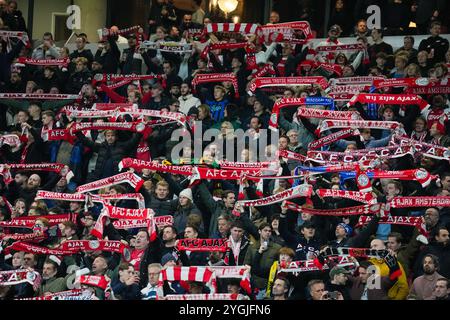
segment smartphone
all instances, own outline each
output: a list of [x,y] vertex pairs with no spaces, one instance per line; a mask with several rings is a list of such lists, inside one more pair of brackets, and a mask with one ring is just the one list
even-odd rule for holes
[[328,298],[331,300],[337,300],[338,298],[338,292],[336,291],[332,292],[329,292],[328,294]]

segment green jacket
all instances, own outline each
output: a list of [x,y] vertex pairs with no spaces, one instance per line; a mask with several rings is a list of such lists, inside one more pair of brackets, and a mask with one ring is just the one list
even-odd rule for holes
[[400,248],[397,253],[397,257],[399,262],[400,262],[403,267],[407,277],[409,276],[410,270],[410,264],[416,255],[420,248],[421,244],[418,240],[416,240],[417,236],[420,235],[420,234],[417,227],[413,233],[413,234],[409,243],[405,246],[400,247]]
[[253,280],[256,287],[260,289],[266,289],[271,267],[274,262],[277,261],[279,253],[281,246],[272,241],[269,240],[268,249],[261,254],[258,251],[261,245],[259,240],[248,248],[244,261],[244,265],[250,265],[252,269],[251,270],[251,275]]
[[42,280],[40,287],[39,286],[38,296],[41,296],[48,292],[53,293],[55,293],[67,290],[67,286],[66,285],[67,281],[67,277],[65,278],[60,277],[60,278],[53,277],[53,278],[46,280]]

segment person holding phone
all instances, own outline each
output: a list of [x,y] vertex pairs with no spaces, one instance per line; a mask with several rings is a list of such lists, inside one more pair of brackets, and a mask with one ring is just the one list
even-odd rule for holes
[[250,246],[247,252],[244,261],[244,265],[252,266],[251,273],[252,280],[254,278],[255,287],[259,289],[259,292],[256,298],[257,300],[261,300],[264,298],[271,266],[277,259],[279,250],[281,246],[270,240],[272,229],[271,225],[267,223],[263,223],[258,227],[260,239]]

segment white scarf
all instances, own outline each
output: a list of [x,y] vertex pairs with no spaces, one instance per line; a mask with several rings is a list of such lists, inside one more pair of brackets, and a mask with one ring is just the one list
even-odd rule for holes
[[240,241],[236,242],[234,240],[232,236],[229,237],[230,242],[229,242],[235,259],[236,265],[238,262],[238,260],[240,252],[240,248],[242,240],[242,237]]

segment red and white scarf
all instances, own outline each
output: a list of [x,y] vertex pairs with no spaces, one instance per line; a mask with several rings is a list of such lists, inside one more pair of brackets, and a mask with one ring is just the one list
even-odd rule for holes
[[102,212],[98,218],[92,231],[91,229],[91,234],[99,239],[103,238],[104,225],[106,216],[112,219],[135,220],[144,219],[149,221],[147,227],[148,233],[150,237],[150,243],[156,239],[157,235],[155,220],[153,219],[155,214],[153,210],[149,208],[141,209],[132,209],[116,207],[108,205],[104,203]]
[[240,180],[243,174],[257,175],[261,175],[263,171],[275,171],[277,170],[253,168],[234,168],[231,170],[223,170],[204,167],[184,166],[174,166],[154,163],[130,158],[125,158],[119,164],[119,170],[126,168],[132,168],[138,171],[146,169],[165,172],[173,174],[177,174],[191,176],[193,181],[194,180],[204,179],[219,180],[225,179]]
[[[120,219],[113,222],[113,226],[117,229],[124,230],[139,228],[148,228],[151,221],[148,219],[131,220],[129,219]],[[156,217],[153,217],[155,224],[160,230],[166,226],[172,226],[173,224],[173,216],[160,216]]]
[[255,78],[252,82],[249,89],[249,95],[253,95],[257,88],[277,87],[300,86],[317,84],[324,89],[328,88],[328,83],[325,77],[318,76],[314,76],[310,77],[287,77],[265,78]]
[[96,103],[92,106],[91,110],[107,111],[118,110],[138,110],[138,106],[137,104],[127,103]]
[[228,247],[228,239],[179,239],[177,247],[178,252],[179,251],[205,252],[210,252],[214,251],[223,252],[227,251]]
[[28,283],[32,285],[36,290],[38,289],[42,279],[39,273],[35,271],[32,271],[21,269],[18,270],[0,271],[0,286],[13,286],[24,283]]
[[306,208],[294,203],[290,202],[291,201],[286,201],[283,207],[289,210],[296,211],[302,213],[313,215],[324,216],[342,216],[365,215],[373,215],[378,213],[382,210],[383,206],[381,204],[365,205],[350,207],[334,209],[324,209],[326,210]]
[[9,42],[9,38],[16,38],[20,40],[24,43],[27,48],[31,48],[31,45],[28,34],[26,32],[18,31],[10,31],[0,30],[0,38]]
[[[278,126],[278,122],[280,117],[280,113],[281,109],[288,107],[296,106],[309,105],[329,105],[333,103],[331,99],[327,98],[319,97],[310,97],[306,98],[284,98],[277,101],[274,105],[272,109],[272,113],[269,120],[269,129],[277,130]],[[339,116],[343,116],[348,117],[349,113],[341,114],[340,112]],[[321,112],[316,112],[313,114],[318,114]],[[355,114],[357,113],[352,113]]]
[[162,270],[160,274],[158,286],[162,289],[165,280],[170,282],[177,281],[203,282],[210,290],[210,294],[216,293],[216,280],[214,272],[207,267],[194,266],[190,267],[169,267]]
[[252,80],[253,79],[263,77],[267,75],[271,76],[275,76],[276,74],[276,72],[272,64],[266,64],[262,67],[257,69],[256,72],[251,75]]
[[92,83],[95,87],[99,82],[105,83],[106,82],[118,82],[126,80],[133,81],[149,80],[156,79],[160,79],[161,77],[162,76],[154,75],[144,75],[128,74],[124,75],[120,74],[95,74],[93,81],[92,79]]
[[271,168],[275,170],[279,168],[279,166],[278,162],[257,162],[253,163],[245,162],[238,162],[220,161],[219,164],[220,168],[226,170],[237,170],[258,169],[267,169]]
[[19,233],[11,234],[0,234],[0,240],[5,240],[22,241],[27,242],[38,243],[46,239],[47,239],[47,235],[41,232],[32,232],[34,233],[23,234]]
[[16,66],[21,65],[25,66],[26,65],[47,66],[58,66],[67,68],[68,64],[70,63],[70,59],[69,58],[59,59],[36,59],[23,57],[19,57],[17,60]]
[[110,287],[110,280],[107,280],[106,276],[89,275],[82,275],[77,279],[76,278],[75,283],[79,283],[80,285],[84,285],[97,287],[105,291]]
[[326,189],[319,189],[314,192],[318,195],[323,198],[329,197],[338,198],[344,198],[364,203],[369,204],[376,204],[378,200],[374,197],[372,193],[353,191],[342,190]]
[[[302,261],[293,261],[285,265],[280,265],[280,269],[277,273],[300,273],[305,272],[325,270],[329,269],[329,265],[324,265],[322,269],[317,267],[314,260],[304,260]],[[350,258],[348,255],[341,255],[334,257],[329,260],[335,260],[336,266],[343,268],[350,267],[354,266],[354,262]]]
[[341,44],[333,45],[319,46],[314,49],[310,49],[309,52],[311,54],[315,54],[321,52],[330,52],[351,51],[363,51],[365,50],[364,46],[358,43],[353,43],[355,44]]
[[363,91],[367,91],[370,89],[370,85],[360,84],[349,84],[347,85],[332,85],[326,90],[327,94],[331,95],[332,94],[338,94],[345,93],[353,95],[356,95]]
[[227,33],[254,34],[257,34],[261,28],[258,24],[250,23],[209,23],[205,25],[204,31],[206,34],[213,33],[218,33],[218,32],[222,33],[226,32]]
[[410,94],[418,95],[431,94],[446,94],[450,93],[450,87],[445,83],[438,80],[434,80],[429,78],[403,78],[399,79],[374,80],[374,87],[378,89],[382,88],[401,87],[405,87],[405,93]]
[[232,73],[214,73],[196,74],[196,75],[192,81],[192,87],[195,88],[200,84],[218,82],[231,82],[234,88],[235,92],[235,97],[238,98],[239,96],[239,91],[238,82],[237,78],[235,74],[231,72]]
[[93,191],[119,184],[123,183],[127,183],[133,187],[137,192],[141,188],[144,182],[139,176],[133,173],[129,172],[125,172],[111,177],[95,181],[94,182],[79,186],[76,190],[80,193],[84,193]]
[[323,132],[329,130],[339,128],[343,129],[350,128],[364,128],[377,129],[394,130],[400,127],[400,123],[395,121],[375,121],[353,120],[324,120],[316,130],[316,134],[319,135]]
[[20,251],[41,255],[53,255],[58,256],[73,255],[72,251],[56,249],[51,249],[46,247],[38,246],[24,242],[14,242],[14,243],[6,248],[5,249],[5,254],[7,254],[12,250],[16,251]]
[[[380,218],[378,223],[381,224],[400,225],[417,227],[421,234],[425,235],[429,234],[427,233],[423,217],[398,216],[387,216]],[[366,216],[361,216],[359,219],[357,224],[355,228],[361,227],[367,224],[371,221],[372,217]]]
[[298,72],[301,73],[303,69],[306,69],[307,71],[319,69],[323,69],[332,74],[334,74],[339,77],[341,77],[343,72],[343,68],[341,65],[337,64],[322,62],[311,60],[303,60],[299,65],[297,69]]
[[162,164],[151,162],[135,159],[130,158],[126,158],[119,162],[118,167],[120,171],[124,169],[132,168],[140,173],[144,169],[148,169],[154,171],[159,171],[167,173],[182,175],[192,175],[192,166],[187,165],[179,166],[175,166]]
[[360,134],[359,130],[358,129],[354,129],[350,128],[352,129],[345,129],[338,132],[333,133],[322,138],[314,141],[309,144],[308,147],[309,150],[313,150],[318,149],[326,145],[328,145],[340,140],[343,139],[354,136],[359,136]]
[[270,196],[269,197],[253,200],[244,200],[239,202],[243,207],[247,207],[264,206],[275,204],[287,200],[300,197],[304,197],[309,198],[312,194],[312,186],[307,184],[303,184]]
[[383,159],[386,158],[390,159],[402,157],[408,154],[413,155],[414,148],[410,145],[395,145],[387,147],[375,148],[358,150],[350,152],[338,152],[316,151],[312,150],[308,151],[306,160],[310,162],[314,162],[324,164],[351,163],[356,162],[365,162],[379,158]]
[[423,207],[450,207],[450,196],[406,196],[404,197],[395,197],[391,200],[390,204],[392,208],[400,208]]
[[8,135],[4,135],[1,137],[0,138],[0,147],[4,145],[4,144],[8,145],[12,147],[20,146],[21,144],[21,142],[20,137],[14,134],[10,134]]
[[86,292],[79,289],[75,289],[67,291],[59,292],[43,296],[29,298],[25,298],[17,299],[15,300],[37,300],[41,301],[58,300],[91,300],[91,294]]
[[294,160],[302,162],[306,161],[306,156],[300,154],[287,150],[278,150],[278,152],[277,153],[279,157],[291,160]]
[[139,26],[135,26],[131,27],[119,30],[115,33],[113,33],[110,29],[106,28],[101,29],[101,39],[102,41],[106,41],[109,36],[111,36],[115,34],[123,36],[133,34],[139,34],[138,32],[141,27]]
[[[0,164],[0,173],[4,178],[5,185],[10,183],[14,180],[11,175],[10,170],[30,171],[35,171],[54,172],[61,175],[66,166],[64,164],[52,163],[44,163],[40,164],[7,164],[10,168],[7,170],[4,164]],[[62,176],[69,182],[75,176],[71,170],[67,170]]]
[[416,95],[410,94],[374,94],[362,93],[357,95],[347,103],[347,107],[353,106],[358,102],[364,104],[371,103],[385,105],[383,104],[398,105],[405,105],[403,106],[412,105],[418,105],[422,111],[423,110],[430,106],[427,101]]
[[[270,44],[273,42],[278,42],[276,43],[287,41],[293,44],[303,44],[312,39],[313,36],[310,25],[308,21],[296,21],[294,22],[290,22],[261,26],[259,38],[259,42],[262,43]],[[305,38],[303,39],[298,39],[294,37],[294,34],[299,31],[302,32]]]
[[48,220],[50,226],[54,226],[66,221],[72,221],[76,220],[76,217],[70,214],[62,214],[58,215],[34,216],[27,216],[19,217],[15,218],[10,221],[0,221],[0,227],[13,227],[28,228],[32,228],[35,224],[36,220],[43,218]]
[[32,93],[33,94],[25,93],[0,93],[0,99],[26,100],[78,100],[82,99],[82,96],[78,95],[70,94],[47,94],[49,93],[44,94]]
[[61,193],[39,190],[36,195],[35,200],[48,199],[52,200],[65,201],[71,201],[85,202],[88,196],[92,196],[92,201],[102,203],[105,201],[116,200],[133,200],[137,201],[139,208],[144,208],[145,206],[143,195],[139,193],[122,194],[110,195],[98,195],[94,194],[90,195],[82,194],[79,193],[75,194]]
[[217,293],[213,294],[184,294],[170,295],[166,295],[163,299],[171,301],[200,300],[202,301],[207,300],[221,301],[226,300],[241,300],[242,296],[237,294],[220,293]]
[[397,135],[393,135],[391,143],[403,145],[409,145],[413,146],[415,152],[424,156],[440,160],[450,160],[450,152],[447,148],[437,145],[421,142],[417,141],[417,140]]
[[359,85],[372,86],[373,82],[376,80],[382,80],[386,78],[382,77],[370,76],[366,76],[364,77],[352,77],[338,78],[334,78],[330,79],[330,86],[347,85]]
[[124,257],[125,261],[129,262],[131,257],[130,252],[130,248],[120,241],[100,240],[67,240],[62,243],[58,248],[58,249],[66,251],[72,251],[74,254],[79,252],[94,251],[103,251],[116,253],[120,253]]
[[426,170],[422,168],[418,169],[398,171],[391,171],[373,170],[373,179],[395,179],[412,181],[416,181],[420,183],[422,187],[426,187],[430,184],[432,180],[436,180],[439,176],[432,175]]
[[252,70],[257,68],[255,56],[255,50],[251,48],[248,42],[240,42],[238,43],[220,43],[210,44],[207,46],[205,48],[202,52],[200,56],[203,59],[207,59],[208,55],[210,51],[227,49],[226,50],[238,49],[242,48],[245,49],[247,56],[246,62],[247,66],[247,69]]
[[337,111],[317,109],[311,108],[299,107],[296,115],[300,117],[311,118],[327,119],[334,120],[363,120],[358,111]]
[[148,41],[144,41],[140,46],[141,49],[152,50],[158,50],[162,52],[168,52],[182,54],[192,52],[193,48],[192,43],[179,42],[171,41],[165,42],[167,41],[160,41],[154,42]]

